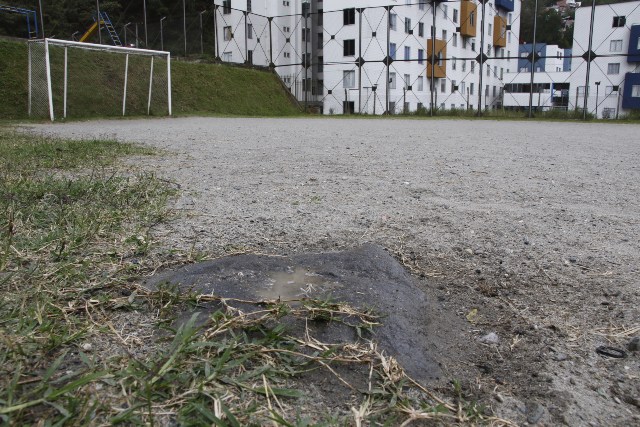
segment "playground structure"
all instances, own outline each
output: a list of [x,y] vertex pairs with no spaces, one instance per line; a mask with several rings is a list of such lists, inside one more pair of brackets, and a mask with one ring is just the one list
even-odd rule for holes
[[83,43],[88,42],[94,34],[102,28],[106,29],[114,46],[122,46],[121,41],[107,13],[100,11],[99,14],[99,19],[94,18],[94,22],[88,30],[80,37],[79,41]]
[[4,5],[0,5],[0,12],[5,12],[15,14],[20,14],[25,16],[27,25],[28,38],[37,38],[39,34],[37,15],[36,11],[17,7]]

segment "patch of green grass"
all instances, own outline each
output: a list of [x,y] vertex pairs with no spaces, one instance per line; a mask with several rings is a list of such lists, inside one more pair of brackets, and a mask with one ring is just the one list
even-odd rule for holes
[[26,43],[22,43],[10,42],[0,39],[0,101],[0,118],[5,119],[17,119],[27,117],[28,99],[27,72],[28,63],[27,61],[28,49]]

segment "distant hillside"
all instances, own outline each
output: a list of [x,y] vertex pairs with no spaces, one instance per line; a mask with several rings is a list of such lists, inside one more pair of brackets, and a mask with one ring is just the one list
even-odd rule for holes
[[[215,64],[172,61],[172,82],[173,110],[175,115],[213,114],[267,116],[282,116],[299,114],[300,110],[281,84],[278,76],[268,71]],[[118,116],[121,109],[119,80],[114,80],[114,76],[120,77],[122,67],[110,61],[105,63],[93,53],[76,53],[73,62],[75,72],[70,76],[74,89],[69,91],[70,117]],[[0,113],[0,119],[22,119],[27,117],[28,92],[27,79],[27,45],[23,42],[0,39]],[[146,114],[146,85],[134,85],[135,75],[132,70],[134,66],[133,59],[130,65],[130,91],[127,98],[128,110],[133,116]],[[62,59],[52,56],[52,74],[60,80],[63,67]],[[57,107],[56,115],[60,116],[62,93],[61,85],[56,85],[53,92]],[[148,72],[142,72],[144,81],[148,81]],[[151,111],[156,114],[164,114],[164,111]]]

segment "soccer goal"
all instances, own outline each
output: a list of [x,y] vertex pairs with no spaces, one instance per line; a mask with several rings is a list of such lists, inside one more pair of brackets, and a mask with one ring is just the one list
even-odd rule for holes
[[28,111],[30,117],[49,117],[53,122],[56,118],[140,115],[172,115],[171,82],[171,60],[168,52],[49,39],[29,41],[28,76]]

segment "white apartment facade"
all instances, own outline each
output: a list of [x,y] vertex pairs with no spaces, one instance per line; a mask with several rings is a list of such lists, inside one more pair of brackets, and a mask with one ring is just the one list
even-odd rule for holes
[[[583,109],[585,96],[587,100],[587,110],[591,113],[597,112],[598,118],[611,118],[640,109],[640,1],[596,6],[594,17],[592,49],[596,57],[591,63],[588,89],[585,89],[587,63],[581,56],[572,59],[571,96],[571,103]],[[588,51],[590,22],[592,7],[580,7],[576,11],[573,51],[575,56]]]
[[[483,22],[483,4],[474,0],[430,3],[424,0],[230,0],[214,0],[218,6],[216,14],[217,55],[224,61],[274,67],[284,83],[300,101],[327,114],[354,112],[373,114],[408,112],[434,107],[439,109],[500,108],[505,74],[518,69],[519,20],[521,0],[493,0],[485,2]],[[481,67],[478,61],[483,50],[487,58]]]

